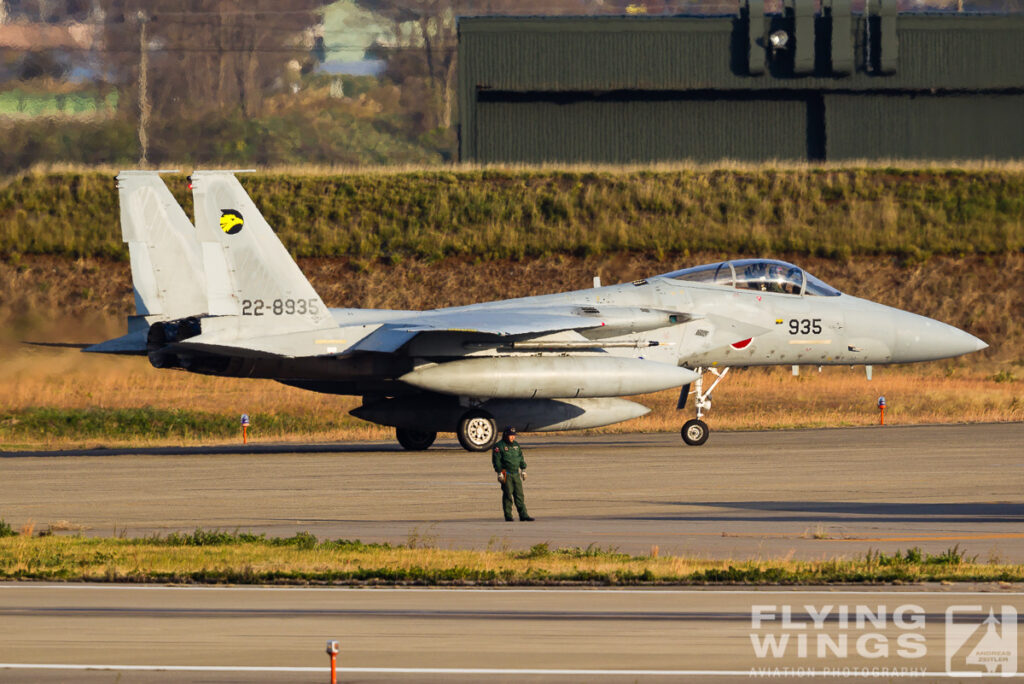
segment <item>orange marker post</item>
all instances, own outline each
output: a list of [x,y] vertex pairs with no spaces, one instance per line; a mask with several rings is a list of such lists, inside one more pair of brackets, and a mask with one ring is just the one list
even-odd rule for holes
[[326,651],[329,656],[330,656],[331,684],[337,684],[337,674],[336,670],[337,666],[337,655],[339,651],[339,643],[336,641],[328,641]]
[[884,413],[886,405],[886,401],[884,396],[880,396],[878,400],[878,406],[880,413],[880,425],[884,425]]
[[243,444],[247,444],[247,429],[250,423],[248,414],[241,414],[241,426],[242,430]]

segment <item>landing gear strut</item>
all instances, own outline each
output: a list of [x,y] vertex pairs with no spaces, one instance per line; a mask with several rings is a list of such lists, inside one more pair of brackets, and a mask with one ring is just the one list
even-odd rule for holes
[[[695,394],[696,418],[688,421],[682,426],[681,437],[686,444],[692,446],[701,446],[708,440],[710,430],[707,424],[702,420],[704,412],[711,409],[711,393],[724,378],[728,372],[729,368],[720,369],[699,367],[694,369],[700,376],[694,383],[694,388],[691,392],[689,386],[683,387],[678,406],[679,410],[684,408],[688,394]],[[715,376],[715,380],[707,390],[703,392],[703,374],[705,370],[709,371]]]

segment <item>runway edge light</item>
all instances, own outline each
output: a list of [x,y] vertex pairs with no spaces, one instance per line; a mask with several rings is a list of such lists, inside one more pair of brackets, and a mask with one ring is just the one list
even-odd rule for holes
[[339,642],[335,640],[327,640],[326,652],[330,657],[330,678],[331,684],[337,684],[337,656],[339,652]]

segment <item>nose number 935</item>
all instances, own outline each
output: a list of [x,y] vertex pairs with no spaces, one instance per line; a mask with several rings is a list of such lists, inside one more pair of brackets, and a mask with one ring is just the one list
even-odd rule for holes
[[303,315],[308,314],[315,315],[319,313],[319,306],[316,299],[276,299],[269,303],[259,299],[252,300],[246,299],[242,301],[241,315],[246,316],[281,315]]
[[790,319],[788,322],[789,333],[792,335],[801,334],[818,334],[822,333],[821,318],[815,318],[813,319]]

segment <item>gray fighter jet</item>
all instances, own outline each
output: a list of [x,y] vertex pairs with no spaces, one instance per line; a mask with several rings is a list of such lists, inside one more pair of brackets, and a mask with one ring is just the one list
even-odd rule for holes
[[693,394],[696,416],[681,427],[686,444],[701,445],[709,438],[703,415],[710,407],[712,392],[734,366],[864,365],[885,364],[936,360],[982,350],[988,345],[972,335],[938,321],[843,294],[793,264],[767,259],[744,259],[694,267],[626,283],[570,292],[425,311],[329,309],[306,279],[234,175],[224,171],[196,171],[191,177],[196,219],[194,228],[156,172],[122,171],[118,177],[122,231],[129,248],[136,306],[126,335],[85,349],[89,352],[147,355],[153,366],[221,376],[269,379],[316,392],[361,396],[364,403],[351,414],[374,423],[395,427],[399,444],[410,450],[428,449],[439,432],[455,432],[464,449],[484,452],[496,442],[497,426],[511,425],[522,431],[572,430],[602,426],[641,416],[650,409],[622,397],[680,387],[679,410]]

